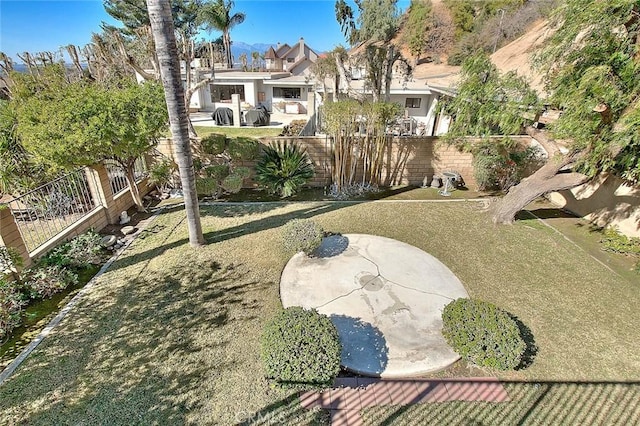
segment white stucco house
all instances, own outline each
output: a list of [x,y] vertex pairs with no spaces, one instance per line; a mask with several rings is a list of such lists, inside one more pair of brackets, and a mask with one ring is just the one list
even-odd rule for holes
[[[455,96],[453,85],[459,73],[459,67],[453,67],[441,64],[428,63],[419,65],[407,79],[401,72],[394,73],[390,93],[390,101],[400,104],[404,111],[404,118],[399,124],[399,128],[395,130],[401,134],[415,134],[425,136],[435,136],[447,133],[451,119],[438,113],[438,103],[441,98]],[[351,89],[361,93],[364,97],[371,96],[371,91],[366,82],[367,73],[364,67],[360,65],[352,65],[348,71],[351,78],[350,83]],[[332,90],[330,85],[317,83],[316,91],[323,94],[325,87],[330,93]]]
[[[308,105],[309,94],[313,91],[314,84],[311,78],[311,66],[316,62],[318,55],[301,39],[292,46],[285,44],[270,48],[265,54],[265,68],[254,72],[235,69],[215,69],[214,81],[197,91],[191,99],[190,111],[213,111],[217,108],[227,106],[231,101],[231,95],[238,94],[244,109],[264,104],[269,110],[295,114],[306,114]],[[210,68],[199,67],[201,61],[197,60],[192,64],[192,79],[194,83],[210,77],[211,72]]]

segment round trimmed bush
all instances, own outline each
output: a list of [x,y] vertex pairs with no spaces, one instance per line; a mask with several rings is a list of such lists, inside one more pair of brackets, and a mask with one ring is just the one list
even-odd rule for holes
[[267,378],[274,380],[283,387],[294,388],[324,387],[332,384],[340,369],[341,352],[342,348],[337,330],[328,317],[319,313],[315,310],[306,310],[300,307],[288,307],[281,312],[266,325],[262,338],[262,345],[261,356]]
[[520,333],[519,327],[507,312],[488,302],[472,299],[460,298],[450,303],[444,308],[442,316],[443,322],[443,328],[442,332],[448,344],[465,359],[477,365],[504,370],[514,369],[519,366],[527,346]]
[[321,245],[324,234],[324,232],[321,226],[312,220],[308,219],[295,219],[288,222],[284,227],[282,236],[283,240],[283,244],[286,251],[292,253],[296,253],[302,251],[306,254],[309,255]]

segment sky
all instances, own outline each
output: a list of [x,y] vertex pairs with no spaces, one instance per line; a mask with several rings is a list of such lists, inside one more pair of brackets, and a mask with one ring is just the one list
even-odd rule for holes
[[[82,46],[90,42],[92,33],[100,31],[100,25],[103,21],[114,25],[118,24],[105,11],[101,0],[0,0],[0,50],[17,61],[16,53],[47,51],[57,51],[60,47],[72,44]],[[232,30],[230,39],[250,44],[261,43],[284,43],[293,44],[303,37],[308,45],[318,52],[329,51],[339,44],[346,45],[345,40],[335,19],[334,0],[236,0],[234,11],[245,12],[246,20]],[[202,32],[202,39],[216,38],[221,34]],[[408,6],[408,0],[402,0],[397,3],[402,9]]]

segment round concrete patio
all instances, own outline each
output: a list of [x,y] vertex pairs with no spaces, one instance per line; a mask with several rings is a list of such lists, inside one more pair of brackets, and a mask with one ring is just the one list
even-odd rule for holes
[[389,238],[358,234],[328,236],[312,258],[299,252],[289,260],[282,274],[280,288],[283,307],[296,306],[313,308],[330,317],[337,328],[343,345],[342,365],[349,370],[364,375],[391,378],[409,377],[444,369],[460,358],[446,343],[441,333],[442,325],[441,315],[443,307],[451,301],[468,295],[462,284],[448,268],[433,256],[413,246]]

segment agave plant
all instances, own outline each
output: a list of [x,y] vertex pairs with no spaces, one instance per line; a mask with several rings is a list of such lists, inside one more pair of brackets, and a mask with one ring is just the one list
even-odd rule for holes
[[264,149],[263,155],[256,166],[256,180],[265,187],[271,193],[280,195],[283,199],[294,194],[313,177],[314,173],[313,166],[306,152],[300,149],[297,145],[277,142],[272,144]]

